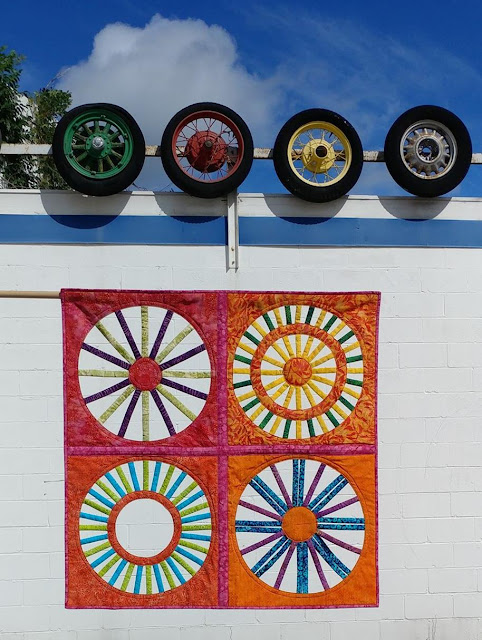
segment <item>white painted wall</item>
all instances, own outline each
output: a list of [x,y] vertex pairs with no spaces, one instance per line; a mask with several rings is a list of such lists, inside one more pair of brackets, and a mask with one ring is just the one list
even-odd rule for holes
[[62,287],[164,289],[259,289],[332,291],[381,290],[379,395],[380,607],[376,609],[237,611],[168,610],[80,611],[64,610],[62,361],[60,301],[0,299],[0,640],[147,640],[165,638],[172,640],[345,640],[351,636],[364,640],[480,640],[482,630],[482,249],[391,249],[240,248],[240,271],[227,273],[224,247],[0,246],[0,289],[57,290]]

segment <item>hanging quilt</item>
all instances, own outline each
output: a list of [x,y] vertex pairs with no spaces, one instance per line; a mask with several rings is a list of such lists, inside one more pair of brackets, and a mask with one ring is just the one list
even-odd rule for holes
[[[63,290],[61,296],[63,306],[66,499],[66,606],[70,608],[311,608],[378,605],[376,463],[376,388],[379,293],[340,293]],[[141,521],[139,506],[163,511],[164,530],[153,528],[152,520]],[[142,540],[148,540],[157,548],[142,552]]]

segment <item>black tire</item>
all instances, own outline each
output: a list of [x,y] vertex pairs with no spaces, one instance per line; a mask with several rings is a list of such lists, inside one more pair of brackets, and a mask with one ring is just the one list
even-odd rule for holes
[[[470,166],[472,154],[472,145],[469,133],[463,122],[453,113],[441,107],[430,105],[424,105],[410,109],[401,115],[392,125],[385,139],[384,153],[387,169],[397,184],[410,193],[422,197],[434,197],[442,195],[457,187],[464,178]],[[429,124],[428,128],[421,126],[417,132],[417,124]],[[423,134],[423,129],[428,132]]]
[[[252,137],[248,126],[238,114],[228,107],[213,102],[201,102],[189,106],[176,113],[169,122],[163,134],[161,144],[161,157],[164,169],[168,177],[179,189],[192,196],[203,198],[218,198],[236,190],[246,178],[252,166],[254,149]],[[176,152],[176,144],[187,149],[197,135],[204,138],[211,129],[215,139],[211,143],[215,160],[211,162],[213,155],[203,158],[203,169],[196,169],[196,163],[200,160],[185,155],[179,156]],[[182,131],[189,122],[196,122],[199,117],[201,127],[207,126],[206,130],[198,130],[196,125],[186,133]],[[239,149],[233,166],[230,170],[228,147]],[[232,143],[228,143],[230,138],[227,134],[222,134],[223,127],[218,127],[217,123],[226,125],[233,134]],[[214,124],[209,127],[205,118],[213,119]]]
[[[273,152],[274,166],[279,179],[288,191],[301,199],[317,203],[332,201],[344,195],[356,184],[363,166],[363,151],[361,141],[354,127],[342,116],[330,110],[314,108],[300,112],[289,119],[281,129],[276,139]],[[338,145],[335,140],[331,152],[329,141],[322,138],[312,140],[301,138],[305,134],[301,133],[294,137],[298,131],[313,124],[312,131],[329,131],[334,130],[334,134],[343,148],[342,153],[333,148]],[[306,168],[312,164],[307,162],[308,158],[315,158],[315,162],[323,162],[317,154],[322,145],[326,157],[328,152],[333,153],[330,166],[326,165],[321,169],[319,165],[313,170]],[[297,145],[300,151],[318,140],[320,144],[312,150],[315,155],[305,156],[304,150],[299,158],[292,157]],[[336,163],[344,160],[345,164],[339,173]],[[302,179],[302,174],[306,171],[313,176]],[[318,181],[317,175],[324,175],[323,182]]]
[[[143,166],[145,158],[145,141],[142,133],[134,118],[124,109],[116,105],[105,103],[93,103],[76,107],[65,114],[59,122],[54,133],[52,145],[52,153],[55,164],[60,174],[70,187],[86,195],[99,196],[107,196],[123,191],[135,181]],[[125,166],[114,175],[94,178],[82,174],[68,159],[64,147],[64,141],[67,146],[66,135],[70,130],[71,124],[79,117],[93,111],[105,111],[104,115],[112,117],[123,123],[123,127],[130,137],[130,141],[132,145],[132,151],[129,159],[125,161]]]

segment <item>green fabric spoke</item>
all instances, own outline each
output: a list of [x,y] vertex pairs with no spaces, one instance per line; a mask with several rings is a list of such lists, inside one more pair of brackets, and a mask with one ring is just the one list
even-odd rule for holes
[[149,426],[149,391],[142,391],[142,429],[143,441],[149,441],[150,437]]
[[127,370],[117,371],[100,370],[92,369],[81,369],[77,372],[79,376],[104,377],[124,378],[128,377],[129,374]]
[[258,339],[249,332],[247,330],[244,334],[245,338],[246,337],[252,342],[256,345],[259,345],[260,341],[259,339]]
[[363,386],[363,382],[361,381],[349,378],[347,378],[346,383],[351,385],[361,387]]
[[197,417],[194,413],[187,408],[181,401],[164,388],[163,388],[162,384],[156,387],[157,391],[162,395],[173,405],[187,417],[193,422]]
[[171,341],[158,355],[156,358],[156,362],[159,364],[169,355],[174,348],[179,344],[193,331],[193,326],[189,325],[184,329],[174,338]]
[[242,407],[245,412],[246,412],[253,407],[260,403],[260,399],[258,398],[254,398],[253,400],[243,407]]
[[211,378],[211,371],[196,371],[190,372],[180,371],[168,369],[168,370],[163,371],[163,377],[184,378],[191,378],[196,379],[207,378]]
[[143,464],[143,490],[145,491],[149,490],[149,461],[144,459]]
[[148,594],[152,594],[152,568],[149,564],[146,567],[146,593]]
[[235,354],[234,359],[245,364],[251,365],[251,359],[247,358],[243,356]]
[[199,505],[192,507],[186,509],[182,511],[179,515],[182,517],[198,511],[201,511],[209,507],[208,503],[204,502]]
[[84,555],[87,557],[94,555],[110,547],[111,547],[111,545],[109,541],[107,541],[102,544],[95,547],[87,551],[84,551]]
[[207,531],[212,530],[212,525],[210,524],[185,524],[183,525],[182,526],[182,531],[202,531],[200,530]]
[[115,503],[119,501],[119,496],[106,485],[102,480],[99,480],[95,483],[108,495],[110,496]]
[[181,538],[178,544],[181,546],[189,548],[200,552],[204,554],[207,554],[209,549],[206,548],[188,541]]
[[135,565],[131,563],[130,562],[125,576],[123,582],[121,586],[121,590],[124,591],[126,590],[130,581],[133,572],[135,567]]
[[194,480],[190,485],[179,494],[176,498],[171,500],[172,504],[176,505],[180,502],[196,488],[199,486],[197,484]]
[[274,414],[270,412],[268,412],[266,416],[263,419],[259,426],[262,429],[264,429],[267,425],[273,416]]
[[133,490],[122,468],[117,466],[116,470],[123,485],[127,492],[127,493],[131,493],[134,491]]
[[252,382],[250,379],[245,381],[235,383],[233,386],[234,389],[237,389],[242,388],[248,386],[252,386]]
[[171,478],[174,472],[175,468],[173,465],[170,465],[167,472],[162,485],[158,493],[164,495],[166,491],[169,484]]
[[173,552],[170,557],[174,560],[182,567],[192,576],[196,575],[196,570],[194,569],[180,556],[177,553]]
[[148,357],[149,353],[148,347],[149,337],[148,314],[148,306],[141,306],[141,353],[142,357]]
[[262,315],[270,331],[274,331],[275,328],[268,313],[266,313]]
[[107,531],[107,525],[80,525],[79,528],[80,531]]
[[102,424],[121,406],[134,391],[134,385],[129,385],[125,391],[116,399],[104,413],[100,416],[99,421]]
[[131,364],[136,360],[112,335],[103,324],[99,321],[95,326],[102,334],[120,355],[121,355]]
[[358,362],[363,360],[363,356],[362,355],[358,355],[356,356],[348,357],[346,360],[347,364],[348,363]]
[[83,502],[87,505],[107,515],[110,515],[111,511],[112,510],[104,506],[98,504],[87,498],[85,498]]
[[288,438],[292,421],[292,420],[287,419],[289,420],[286,420],[284,429],[282,438]]
[[111,568],[121,559],[117,554],[113,556],[113,558],[97,573],[100,577],[104,576],[109,570]]
[[174,589],[176,585],[175,584],[174,580],[168,566],[165,561],[161,561],[160,565],[171,589]]

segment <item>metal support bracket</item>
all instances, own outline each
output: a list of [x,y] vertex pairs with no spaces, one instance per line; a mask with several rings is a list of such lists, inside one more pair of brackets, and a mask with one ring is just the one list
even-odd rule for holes
[[238,270],[239,237],[238,214],[238,191],[233,191],[227,195],[227,270]]

